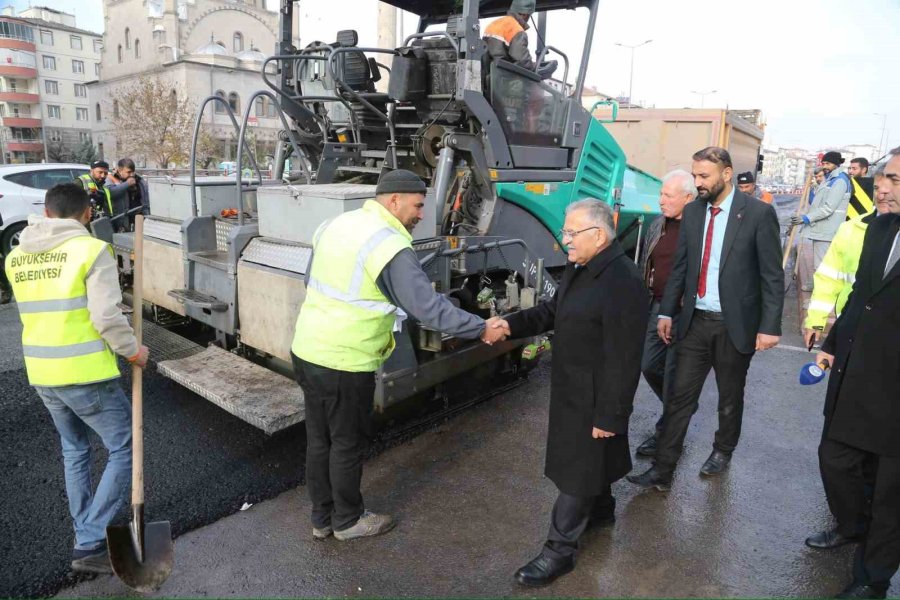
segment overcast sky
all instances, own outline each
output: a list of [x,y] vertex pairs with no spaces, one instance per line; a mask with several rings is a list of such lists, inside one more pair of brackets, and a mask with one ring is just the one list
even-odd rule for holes
[[[628,94],[630,51],[615,45],[653,41],[635,51],[633,96],[637,101],[657,107],[699,107],[701,97],[691,92],[717,91],[705,97],[705,107],[759,108],[767,118],[766,145],[800,146],[813,150],[852,144],[879,144],[884,118],[873,113],[887,114],[887,149],[900,145],[900,0],[746,0],[738,2],[719,0],[601,0],[587,83],[611,95]],[[302,42],[332,37],[338,29],[357,28],[361,45],[375,45],[376,3],[369,0],[302,0]],[[552,12],[548,20],[548,43],[566,52],[576,72],[584,40],[587,10]],[[35,0],[31,2],[78,14],[78,26],[100,32],[103,28],[101,0]],[[415,20],[409,15],[404,21],[406,32],[415,27]],[[28,0],[14,0],[18,8],[28,7]],[[278,1],[267,0],[273,9]]]

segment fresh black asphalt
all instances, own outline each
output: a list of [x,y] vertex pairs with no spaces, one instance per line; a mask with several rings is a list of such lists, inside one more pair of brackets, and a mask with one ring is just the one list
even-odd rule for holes
[[[306,431],[301,424],[271,437],[152,371],[145,376],[145,480],[147,521],[169,519],[175,536],[210,523],[235,512],[246,502],[255,503],[272,497],[302,482]],[[0,597],[49,596],[76,580],[69,567],[73,535],[67,504],[59,440],[48,413],[20,368],[0,373],[0,437],[3,441],[0,463]],[[94,470],[98,478],[106,454],[97,438]],[[130,377],[122,378],[122,385],[130,390]],[[129,516],[123,510],[123,523]]]

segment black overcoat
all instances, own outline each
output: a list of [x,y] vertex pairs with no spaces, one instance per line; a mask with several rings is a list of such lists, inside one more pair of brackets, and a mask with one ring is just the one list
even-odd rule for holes
[[836,357],[830,376],[824,412],[827,425],[826,434],[828,438],[881,455],[900,457],[900,261],[884,278],[884,272],[889,252],[900,227],[900,215],[878,216],[868,227],[853,288],[845,307],[822,346],[822,350]]
[[[557,292],[552,299],[537,306],[506,317],[513,337],[526,337],[555,329],[552,354],[552,374],[545,474],[566,494],[582,497],[602,494],[607,485],[628,474],[632,466],[627,435],[634,395],[639,381],[642,347],[649,311],[648,294],[637,267],[624,253],[618,242],[614,242],[584,266],[576,269],[573,263],[567,264]],[[592,436],[593,427],[616,433],[614,437],[595,440]]]

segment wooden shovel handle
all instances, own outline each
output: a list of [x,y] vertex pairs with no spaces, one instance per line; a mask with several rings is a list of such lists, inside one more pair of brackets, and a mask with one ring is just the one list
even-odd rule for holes
[[[143,470],[143,410],[142,383],[143,369],[136,365],[132,365],[132,442],[133,446],[132,457],[132,505],[142,505],[144,501]],[[142,308],[143,292],[142,288],[143,268],[143,215],[137,215],[135,221],[133,275],[133,309],[132,318],[134,333],[140,348],[142,342]]]

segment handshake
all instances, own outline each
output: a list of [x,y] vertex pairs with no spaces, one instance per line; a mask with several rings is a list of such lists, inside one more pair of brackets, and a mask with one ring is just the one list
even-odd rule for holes
[[499,317],[492,317],[485,322],[485,327],[479,338],[486,344],[491,345],[497,342],[507,339],[511,334],[509,324],[503,319]]

